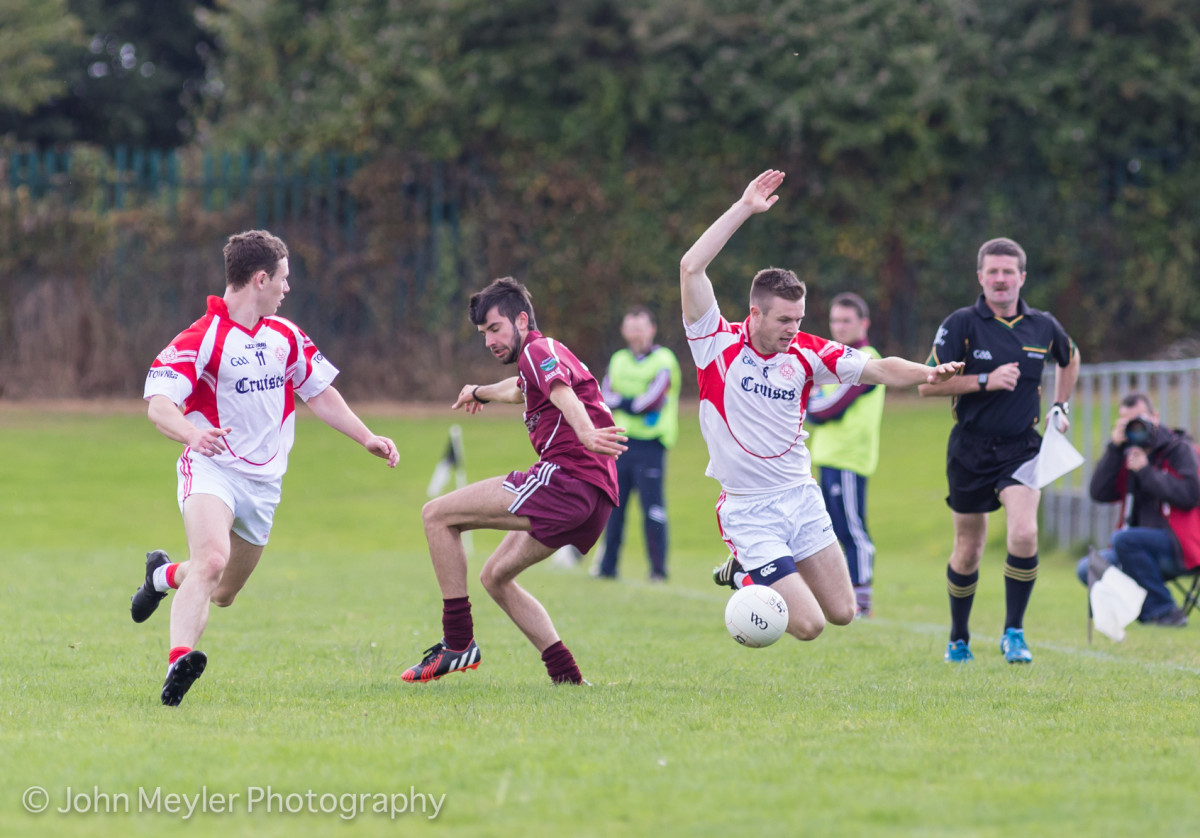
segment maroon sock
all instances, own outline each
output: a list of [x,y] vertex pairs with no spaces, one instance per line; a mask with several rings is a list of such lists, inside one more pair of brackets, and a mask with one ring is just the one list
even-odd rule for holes
[[543,651],[541,656],[550,677],[554,683],[566,683],[581,684],[583,680],[581,673],[571,653],[564,643],[560,640]]
[[452,651],[460,651],[465,650],[473,639],[473,622],[469,597],[444,599],[442,622],[443,626],[443,640],[446,648]]

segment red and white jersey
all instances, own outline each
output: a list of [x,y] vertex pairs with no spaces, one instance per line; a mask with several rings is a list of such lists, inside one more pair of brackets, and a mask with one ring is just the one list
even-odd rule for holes
[[705,474],[718,480],[724,491],[735,494],[770,493],[795,486],[812,479],[809,453],[803,441],[808,436],[802,425],[811,388],[828,383],[857,384],[869,356],[843,344],[801,332],[796,335],[785,352],[762,356],[750,345],[748,321],[732,325],[722,317],[716,303],[698,322],[684,327],[698,372],[701,428],[711,457]]
[[179,335],[156,357],[145,382],[144,399],[161,394],[182,407],[186,418],[198,427],[232,428],[223,440],[228,450],[213,457],[211,461],[254,480],[267,482],[279,479],[286,471],[288,455],[294,442],[295,394],[306,400],[323,392],[339,372],[300,328],[288,320],[275,316],[264,317],[249,331],[231,319],[224,299],[209,295],[207,313]]

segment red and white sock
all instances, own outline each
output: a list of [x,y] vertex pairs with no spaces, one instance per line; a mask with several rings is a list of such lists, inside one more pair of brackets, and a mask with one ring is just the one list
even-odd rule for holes
[[181,646],[171,648],[169,655],[169,668],[175,664],[177,660],[193,650],[191,647]]
[[179,563],[170,563],[157,568],[152,575],[152,579],[155,590],[161,593],[165,593],[171,589],[177,589],[179,585],[175,578]]

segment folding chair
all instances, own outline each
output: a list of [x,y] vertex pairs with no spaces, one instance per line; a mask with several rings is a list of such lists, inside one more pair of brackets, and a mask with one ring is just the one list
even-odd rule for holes
[[1185,616],[1195,609],[1200,598],[1200,566],[1188,569],[1177,575],[1165,580],[1178,591],[1182,598],[1181,608]]

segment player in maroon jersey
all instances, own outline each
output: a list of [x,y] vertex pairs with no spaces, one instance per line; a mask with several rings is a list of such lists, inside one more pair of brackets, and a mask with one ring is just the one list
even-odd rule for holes
[[453,407],[476,413],[489,401],[525,404],[524,421],[539,460],[530,469],[478,482],[426,503],[422,515],[433,566],[443,597],[443,638],[425,652],[422,661],[403,673],[405,682],[427,682],[449,673],[477,668],[482,656],[474,637],[467,583],[467,562],[461,539],[463,530],[490,529],[509,531],[482,569],[481,580],[488,592],[539,651],[553,683],[585,683],[570,650],[562,643],[545,608],[515,580],[521,572],[569,544],[585,553],[597,542],[618,499],[615,458],[626,450],[624,430],[615,426],[595,378],[565,345],[538,332],[529,292],[520,282],[508,277],[496,280],[470,299],[469,317],[483,335],[487,349],[503,364],[518,364],[518,375],[492,385],[464,385]]

